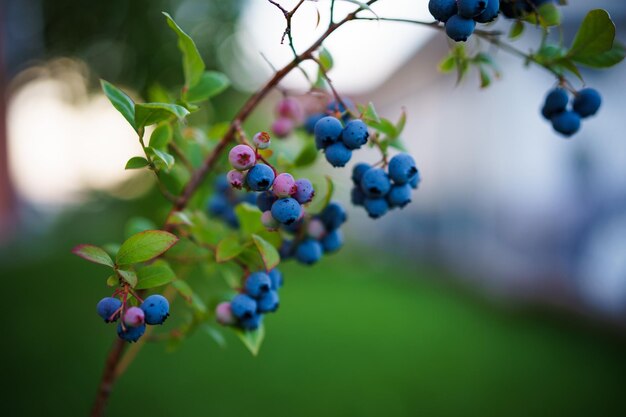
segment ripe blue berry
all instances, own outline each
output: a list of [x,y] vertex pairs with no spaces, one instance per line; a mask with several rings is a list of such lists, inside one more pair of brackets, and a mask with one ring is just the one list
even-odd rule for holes
[[301,242],[298,245],[295,252],[295,256],[298,261],[304,264],[311,265],[317,262],[322,257],[323,251],[321,244],[317,241],[312,239],[306,239]]
[[364,173],[361,182],[361,187],[363,191],[368,197],[375,198],[380,198],[387,194],[387,193],[391,187],[390,179],[386,172],[382,169],[378,168],[373,168]]
[[265,313],[274,312],[278,309],[279,305],[279,297],[277,291],[272,290],[266,293],[261,296],[257,303],[258,313]]
[[238,323],[238,324],[242,329],[251,331],[259,328],[262,322],[263,316],[256,313],[248,317],[241,318]]
[[551,121],[554,129],[558,132],[566,136],[571,136],[579,130],[581,123],[581,119],[579,114],[573,111],[566,111],[552,117]]
[[362,206],[366,197],[366,196],[360,187],[356,186],[352,188],[351,193],[351,200],[352,204],[356,206]]
[[319,120],[316,124],[314,130],[316,146],[318,150],[324,149],[330,145],[338,141],[343,129],[341,122],[336,117],[328,116]]
[[355,185],[360,186],[361,181],[363,174],[367,171],[372,168],[370,164],[364,163],[357,163],[353,168],[351,179]]
[[115,312],[122,306],[122,302],[118,299],[113,297],[106,297],[98,302],[97,307],[97,312],[100,317],[107,323],[116,321],[119,317],[119,313],[112,317]]
[[276,268],[273,269],[268,272],[271,282],[271,287],[273,290],[277,290],[283,286],[283,277],[281,272]]
[[414,159],[408,154],[404,153],[400,153],[392,158],[389,163],[389,177],[397,184],[402,184],[407,183],[418,171]]
[[231,227],[236,229],[239,228],[239,221],[237,217],[233,206],[229,205],[221,216],[222,219]]
[[247,295],[243,294],[237,294],[231,301],[231,311],[234,316],[239,319],[243,319],[250,318],[256,315],[257,307],[257,303],[254,299]]
[[569,99],[568,95],[565,89],[561,88],[554,88],[546,96],[544,105],[542,111],[543,116],[547,119],[549,119],[553,116],[566,110]]
[[327,231],[331,231],[337,229],[347,220],[347,216],[346,212],[342,206],[335,202],[330,202],[324,210],[320,213],[319,217],[322,222],[326,228]]
[[483,12],[487,7],[487,0],[457,0],[458,8],[458,14],[462,17],[466,19],[471,19],[477,16]]
[[462,42],[466,41],[470,37],[474,30],[476,24],[474,20],[464,18],[458,15],[454,15],[445,23],[445,27],[446,33],[450,38],[457,42]]
[[282,198],[284,199],[279,199],[272,205],[271,212],[273,217],[280,223],[286,225],[290,225],[296,222],[299,218],[301,214],[302,210],[301,206],[295,199],[291,198]]
[[390,207],[398,207],[402,208],[411,202],[411,188],[410,184],[403,184],[401,185],[393,185],[390,190],[386,197],[388,203]]
[[230,206],[225,196],[221,194],[214,194],[209,200],[207,204],[207,209],[211,215],[218,216],[222,215],[226,210]]
[[296,201],[301,204],[305,204],[309,202],[314,198],[315,192],[312,183],[307,179],[298,179],[295,183],[296,187],[296,191],[293,196]]
[[268,191],[258,193],[256,197],[256,203],[259,209],[263,212],[270,210],[272,205],[277,199],[272,193]]
[[140,337],[144,334],[146,327],[145,323],[135,327],[126,326],[123,329],[122,323],[119,323],[117,329],[117,333],[120,338],[128,342],[134,342],[138,341]]
[[350,160],[352,155],[352,151],[345,146],[342,142],[338,142],[332,144],[327,147],[325,151],[325,155],[327,160],[332,166],[337,167],[343,167]]
[[421,176],[419,170],[408,182],[411,187],[411,188],[416,189],[418,188],[419,184],[421,181]]
[[169,303],[167,299],[161,295],[156,294],[148,297],[143,302],[140,307],[144,311],[145,317],[145,324],[155,325],[162,324],[166,319],[169,315]]
[[327,115],[324,113],[315,113],[307,118],[304,125],[305,130],[310,134],[313,134],[316,123],[321,119]]
[[389,206],[387,202],[384,198],[366,198],[364,202],[364,207],[370,217],[375,219],[380,217],[387,213]]
[[261,272],[254,272],[248,276],[245,282],[245,290],[247,294],[251,297],[256,298],[260,297],[271,290],[271,280],[268,274]]
[[272,169],[267,165],[259,163],[253,166],[249,171],[246,177],[246,182],[249,188],[254,191],[264,191],[268,189],[272,184],[274,180],[275,175]]
[[488,0],[488,4],[484,11],[474,18],[475,21],[479,23],[487,23],[492,21],[496,19],[498,15],[500,8],[500,0]]
[[429,0],[428,8],[432,16],[437,20],[445,23],[452,16],[457,14],[458,10],[456,0]]
[[342,98],[343,104],[335,100],[331,101],[327,106],[327,112],[334,114],[339,113],[343,115],[341,117],[344,122],[351,118],[350,114],[347,110],[354,112],[356,111],[354,104],[350,99],[346,98]]
[[591,116],[595,114],[599,110],[602,101],[601,96],[597,90],[590,88],[586,88],[579,91],[576,95],[573,104],[573,110],[577,113],[583,118]]
[[293,240],[283,240],[279,249],[279,253],[282,260],[284,260],[288,259],[292,257],[294,252],[294,244]]
[[343,236],[340,230],[336,229],[327,234],[321,241],[322,246],[325,253],[330,253],[335,252],[340,249],[343,244]]
[[356,119],[358,120],[353,120],[347,123],[341,134],[341,139],[343,143],[347,148],[352,149],[358,149],[367,143],[369,135],[368,129],[366,124],[362,120]]

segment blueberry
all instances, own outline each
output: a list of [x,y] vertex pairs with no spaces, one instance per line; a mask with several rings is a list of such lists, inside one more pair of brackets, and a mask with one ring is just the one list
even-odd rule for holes
[[410,188],[416,189],[418,188],[421,181],[421,176],[419,171],[414,175],[412,176],[408,183],[412,187]]
[[224,212],[221,217],[231,228],[238,229],[239,227],[239,221],[233,206],[228,206],[226,210]]
[[549,120],[553,116],[566,110],[569,99],[568,95],[565,89],[561,88],[554,88],[546,96],[544,105],[542,109],[542,114],[545,118]]
[[347,220],[347,216],[346,212],[342,206],[335,202],[330,202],[319,215],[319,218],[325,226],[327,231],[331,231],[337,229]]
[[293,197],[297,202],[301,204],[305,204],[309,202],[314,198],[315,192],[312,183],[307,179],[299,179],[295,182],[296,190]]
[[590,88],[586,88],[579,91],[576,95],[574,99],[573,106],[573,110],[577,113],[583,118],[591,116],[595,114],[599,110],[602,101],[601,96],[597,90]]
[[402,185],[393,185],[390,190],[386,197],[388,203],[390,207],[398,207],[402,208],[411,202],[411,184],[404,184]]
[[270,146],[271,140],[271,139],[270,135],[266,132],[257,132],[253,137],[253,142],[255,146],[259,149],[266,149]]
[[209,200],[207,204],[207,209],[210,214],[214,216],[220,216],[227,210],[230,205],[227,199],[221,194],[214,194]]
[[310,115],[306,120],[304,126],[305,129],[309,134],[313,134],[316,123],[321,119],[327,115],[324,113],[317,113]]
[[317,241],[309,238],[304,240],[298,244],[295,252],[295,256],[298,261],[304,264],[311,265],[317,262],[322,256],[323,250],[321,244]]
[[257,200],[257,194],[259,193],[253,192],[248,192],[250,193],[245,193],[242,199],[241,198],[241,202],[245,202],[251,205],[255,205]]
[[360,186],[361,181],[363,174],[367,171],[372,168],[370,164],[364,163],[357,163],[353,168],[351,179],[355,185]]
[[282,225],[282,229],[289,233],[294,234],[299,234],[304,224],[303,218],[302,214],[301,214],[298,219],[294,222],[288,225]]
[[290,225],[294,223],[299,219],[302,209],[299,203],[295,199],[291,198],[282,198],[284,199],[279,199],[272,205],[271,212],[273,217],[280,223],[286,225]]
[[256,203],[259,209],[263,212],[270,210],[272,205],[277,199],[271,192],[267,191],[259,192],[256,198]]
[[290,174],[286,173],[280,173],[274,180],[272,186],[272,190],[275,196],[281,198],[288,197],[295,193],[296,189],[295,181],[294,177]]
[[340,249],[343,244],[343,236],[340,230],[337,229],[332,231],[325,236],[321,242],[323,249],[324,253],[330,253],[335,252]]
[[342,115],[341,117],[344,122],[348,121],[351,117],[350,112],[356,112],[356,108],[351,100],[347,98],[342,98],[343,104],[335,100],[331,101],[327,106],[326,111],[332,114],[340,113]]
[[307,234],[314,239],[319,240],[323,238],[327,233],[326,227],[322,221],[318,218],[314,218],[310,220],[307,226]]
[[389,162],[389,177],[397,184],[403,184],[408,182],[418,171],[414,159],[409,154],[401,153],[394,156]]
[[250,146],[241,144],[235,146],[230,150],[229,155],[229,161],[234,168],[241,171],[250,169],[256,162],[256,155],[254,150]]
[[268,274],[261,272],[255,272],[250,274],[247,278],[245,282],[245,290],[247,294],[251,297],[256,298],[260,297],[271,289],[271,280]]
[[457,42],[462,42],[466,41],[470,37],[473,32],[475,28],[475,21],[471,19],[467,19],[462,17],[458,15],[453,15],[445,24],[445,28],[447,36]]
[[250,318],[256,315],[257,307],[257,303],[254,299],[247,295],[243,294],[237,294],[231,301],[231,311],[234,316],[238,319],[243,319]]
[[566,136],[571,136],[579,130],[581,123],[581,119],[578,113],[571,111],[566,111],[552,117],[551,121],[554,129],[558,132]]
[[155,295],[148,296],[140,306],[140,308],[144,311],[146,324],[155,325],[162,324],[166,319],[169,315],[169,303],[167,299],[161,295],[155,294]]
[[429,0],[428,8],[432,16],[437,20],[445,23],[452,16],[457,14],[458,10],[456,0]]
[[125,325],[131,327],[136,327],[144,324],[145,320],[145,315],[142,309],[138,307],[132,307],[128,308],[125,312],[123,320]]
[[280,117],[274,121],[271,127],[272,132],[279,138],[284,138],[288,136],[293,130],[295,126],[293,120],[285,117]]
[[244,179],[244,174],[240,171],[233,169],[234,170],[230,170],[227,174],[227,178],[229,183],[233,188],[238,189],[240,190],[243,186],[245,178]]
[[474,18],[475,21],[479,23],[487,23],[492,21],[496,19],[498,15],[500,8],[500,0],[488,0],[488,4],[484,11]]
[[272,169],[267,165],[259,163],[252,167],[248,173],[246,177],[246,182],[249,188],[254,191],[264,191],[268,189],[272,184],[274,180],[275,175]]
[[343,143],[347,148],[352,149],[358,149],[367,143],[369,135],[368,129],[366,124],[361,120],[353,120],[348,122],[343,130],[341,135],[341,139]]
[[260,314],[256,314],[256,313],[248,317],[243,318],[239,320],[238,324],[242,329],[251,331],[259,328],[262,322],[263,316]]
[[116,321],[119,317],[119,313],[112,317],[115,312],[122,306],[122,302],[118,299],[113,297],[106,297],[98,302],[97,307],[97,312],[100,317],[107,323]]
[[314,129],[316,148],[321,150],[338,141],[343,129],[341,122],[336,117],[328,116],[319,120],[316,124]]
[[220,193],[224,193],[228,191],[230,187],[228,180],[226,175],[219,175],[215,180],[215,187],[216,191]]
[[283,240],[279,249],[279,253],[282,260],[284,260],[288,259],[292,257],[294,252],[294,242],[291,240]]
[[488,0],[457,0],[458,8],[458,15],[466,19],[471,19],[481,14],[487,7]]
[[351,193],[351,200],[352,204],[356,206],[362,206],[366,197],[366,196],[360,187],[356,186],[352,188]]
[[370,217],[375,219],[380,217],[387,213],[389,206],[387,202],[384,198],[365,198],[364,205],[365,209]]
[[277,290],[283,286],[283,276],[281,272],[276,268],[273,269],[268,272],[271,282],[271,289],[273,290]]
[[258,313],[265,313],[274,312],[278,309],[279,305],[279,297],[277,291],[272,290],[263,294],[257,303]]
[[338,142],[330,145],[326,148],[325,152],[325,156],[327,160],[332,166],[337,167],[344,167],[346,163],[350,160],[352,155],[352,151],[345,146],[342,142]]
[[291,120],[300,124],[304,116],[304,111],[301,104],[297,99],[290,97],[286,97],[277,104],[276,111],[279,116],[291,119]]
[[233,314],[231,310],[231,302],[222,302],[217,305],[215,312],[216,319],[220,324],[225,325],[232,325],[236,323],[236,319]]
[[122,323],[119,323],[117,329],[117,333],[120,338],[128,342],[134,342],[138,341],[140,337],[144,334],[146,328],[145,324],[135,327],[125,326],[125,329],[122,325]]
[[372,168],[363,175],[361,182],[361,188],[368,197],[376,198],[383,197],[388,192],[391,187],[390,179],[386,172],[382,169],[378,168]]

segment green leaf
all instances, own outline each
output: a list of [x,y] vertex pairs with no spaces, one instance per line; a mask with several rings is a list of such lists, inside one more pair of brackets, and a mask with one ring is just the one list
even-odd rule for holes
[[137,279],[138,281],[137,275],[134,270],[116,269],[117,273],[121,276],[123,280],[127,282],[130,286],[134,288],[137,284]]
[[169,170],[173,166],[175,162],[175,158],[170,154],[164,151],[151,147],[147,147],[146,150],[151,156],[162,163],[163,167]]
[[135,169],[139,169],[149,165],[149,161],[142,157],[136,156],[138,157],[133,157],[127,161],[125,168],[126,170]]
[[129,123],[136,131],[135,116],[135,105],[132,99],[122,91],[110,83],[102,79],[101,80],[101,86],[103,91],[113,105]]
[[97,246],[87,244],[77,245],[74,249],[73,247],[72,253],[88,261],[99,264],[104,265],[111,267],[114,267],[114,264],[111,258],[104,249]]
[[148,230],[134,235],[129,238],[123,243],[118,252],[116,260],[118,265],[123,265],[144,262],[154,258],[165,252],[175,244],[179,240],[176,236],[168,232],[159,230]]
[[508,37],[513,40],[518,38],[523,34],[525,27],[524,23],[520,20],[516,20],[514,24],[511,27],[509,32]]
[[106,283],[108,287],[115,287],[119,285],[120,284],[119,277],[115,274],[108,276]]
[[142,103],[135,105],[135,122],[138,129],[164,121],[167,121],[175,117],[182,120],[190,113],[186,108],[175,104],[161,103]]
[[485,88],[489,86],[491,83],[491,76],[484,66],[479,66],[479,71],[481,84],[481,88]]
[[331,70],[334,64],[332,56],[329,51],[325,48],[321,47],[319,51],[319,61],[323,69],[327,72]]
[[169,123],[161,123],[152,133],[149,142],[149,146],[156,149],[164,150],[167,146],[173,136],[173,129]]
[[587,59],[596,55],[612,50],[615,37],[615,26],[607,12],[601,9],[597,9],[589,12],[583,21],[576,35],[568,54],[569,57],[576,60]]
[[404,129],[406,122],[406,109],[402,107],[402,112],[400,117],[398,121],[395,126],[396,130],[398,136],[401,135]]
[[371,121],[380,123],[380,119],[376,110],[372,102],[369,102],[363,113],[363,118]]
[[148,289],[161,286],[167,284],[177,278],[176,277],[174,272],[166,261],[162,260],[157,260],[152,264],[142,268],[137,271],[138,279],[137,285],[134,287],[137,289]]
[[308,212],[314,214],[319,213],[329,204],[334,192],[334,184],[332,180],[329,176],[325,176],[326,187],[321,189],[319,187],[315,187],[316,195],[313,201],[309,204],[308,208]]
[[220,72],[212,71],[208,71],[203,73],[201,77],[197,83],[183,94],[183,99],[189,102],[200,102],[211,98],[221,93],[230,86],[230,81],[226,75]]
[[314,163],[317,158],[319,153],[313,140],[307,140],[302,148],[296,157],[294,163],[296,167],[301,167],[308,166]]
[[570,72],[575,75],[578,79],[584,82],[583,78],[577,66],[570,60],[566,58],[564,58],[554,62],[555,63],[556,69],[562,73],[564,69]]
[[276,248],[260,236],[258,235],[252,235],[253,240],[260,254],[266,269],[268,271],[274,268],[279,264],[280,260],[280,256]]
[[225,348],[227,345],[226,339],[224,337],[221,331],[217,328],[213,326],[206,324],[202,324],[204,325],[201,325],[202,330],[210,336],[216,343],[220,348]]
[[237,234],[232,234],[227,236],[220,241],[217,246],[216,253],[216,261],[222,263],[220,262],[225,262],[234,258],[238,255],[244,250],[244,246],[240,244],[239,238]]
[[171,284],[177,291],[182,298],[189,303],[192,303],[193,291],[189,285],[185,281],[179,280],[174,280]]
[[438,64],[438,68],[440,72],[444,73],[448,73],[454,70],[454,69],[456,65],[456,57],[453,55],[448,55]]
[[193,40],[180,28],[169,14],[165,12],[163,12],[169,26],[176,34],[178,38],[178,46],[182,53],[183,57],[183,68],[185,81],[185,85],[188,89],[196,85],[200,80],[205,69],[205,64]]
[[235,329],[235,332],[253,356],[257,356],[259,352],[262,343],[265,336],[265,331],[264,326],[262,323],[257,330],[251,331],[244,331],[240,329]]
[[542,5],[537,9],[535,13],[531,13],[526,16],[525,20],[532,24],[538,24],[545,28],[556,26],[560,25],[561,21],[561,13],[556,4],[550,2]]
[[133,217],[126,222],[124,230],[124,237],[128,238],[136,234],[147,230],[151,230],[156,229],[156,225],[151,220],[141,217]]
[[595,68],[607,68],[615,65],[621,62],[626,55],[626,49],[624,45],[616,41],[611,49],[602,53],[588,56],[572,56],[571,60],[588,67]]
[[392,139],[398,136],[397,130],[395,126],[392,122],[387,119],[382,118],[377,121],[367,120],[367,125],[375,129],[384,134],[389,138]]
[[240,230],[245,234],[250,234],[265,230],[265,228],[261,221],[261,212],[256,205],[252,205],[247,203],[238,204],[235,208],[235,213],[239,222]]

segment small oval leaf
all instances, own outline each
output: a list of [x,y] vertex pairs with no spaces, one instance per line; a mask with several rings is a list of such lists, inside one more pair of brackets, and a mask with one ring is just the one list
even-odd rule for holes
[[176,236],[168,232],[157,230],[148,230],[134,235],[125,241],[120,248],[117,254],[116,260],[118,265],[123,265],[144,262],[159,256],[173,246],[179,240]]
[[104,249],[93,245],[83,244],[75,247],[72,251],[76,255],[88,261],[99,264],[104,265],[111,267],[115,267],[113,261]]

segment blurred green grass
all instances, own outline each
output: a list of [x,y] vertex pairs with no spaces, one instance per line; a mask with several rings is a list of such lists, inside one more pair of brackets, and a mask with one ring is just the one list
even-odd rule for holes
[[[286,285],[281,294],[281,310],[266,319],[267,337],[259,357],[253,358],[232,334],[228,335],[229,348],[221,350],[206,334],[198,333],[171,355],[160,344],[148,344],[117,385],[110,406],[109,416],[331,416],[555,416],[615,415],[622,406],[626,363],[623,359],[626,345],[621,337],[552,313],[520,309],[504,309],[448,284],[446,275],[436,269],[417,266],[387,255],[355,248],[327,258],[314,269],[285,264]],[[5,341],[1,347],[5,380],[9,382],[3,409],[10,415],[31,416],[75,416],[88,414],[104,359],[115,332],[112,326],[104,326],[94,312],[96,301],[106,294],[104,270],[69,255],[70,239],[89,240],[95,231],[78,220],[57,244],[42,238],[20,246],[13,256],[25,262],[4,262],[0,269],[5,286]],[[113,233],[111,224],[99,225],[102,240]],[[33,256],[39,246],[48,248],[44,256]]]

